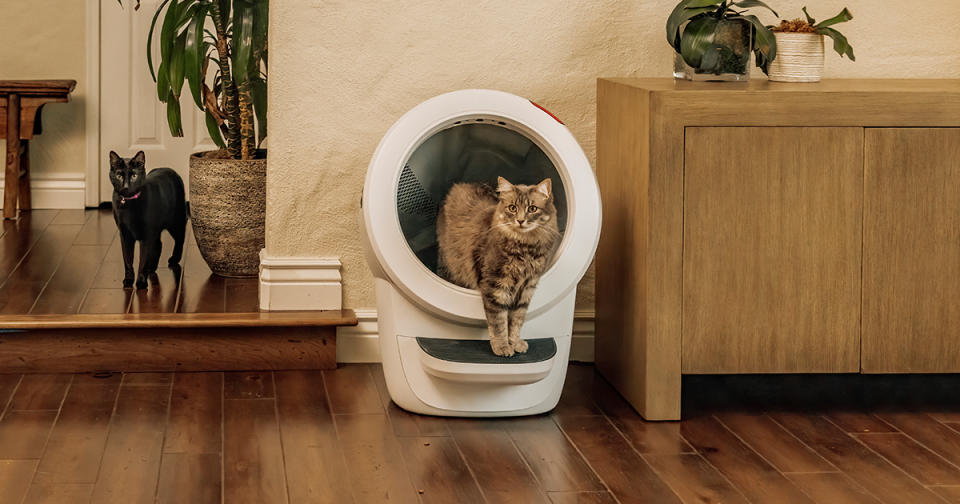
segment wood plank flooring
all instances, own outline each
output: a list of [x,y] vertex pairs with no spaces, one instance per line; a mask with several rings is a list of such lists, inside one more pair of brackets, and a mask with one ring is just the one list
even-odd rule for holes
[[[685,376],[683,422],[646,423],[590,365],[571,364],[560,405],[549,414],[517,419],[449,419],[410,414],[391,403],[380,365],[343,365],[332,371],[0,375],[0,504],[147,503],[233,504],[410,502],[415,503],[821,503],[960,503],[960,378],[956,376]],[[122,290],[123,270],[116,230],[109,211],[35,211],[0,228],[0,314],[98,313],[212,313],[257,311],[257,279],[222,279],[209,273],[189,232],[181,269],[164,267],[172,245],[167,235],[161,269],[145,291]]]
[[[400,502],[423,503],[822,503],[945,503],[960,499],[960,415],[948,390],[941,401],[866,404],[856,384],[812,378],[845,390],[837,393],[855,399],[855,407],[807,403],[799,410],[779,405],[791,392],[777,387],[777,401],[747,400],[735,392],[749,381],[699,377],[684,386],[697,388],[685,398],[687,417],[679,423],[648,423],[639,418],[590,365],[571,364],[562,403],[551,414],[515,419],[460,419],[419,416],[400,410],[389,399],[380,365],[355,364],[328,371],[193,373],[135,373],[104,375],[0,375],[0,500],[3,504],[68,503],[339,503]],[[915,397],[957,378],[937,377],[935,383],[915,378],[900,382],[903,390],[912,387]],[[774,377],[758,377],[752,386],[779,380]],[[883,429],[864,433],[865,424]]]
[[93,210],[35,210],[24,213],[18,221],[4,221],[0,236],[0,314],[145,313],[199,313],[258,312],[257,279],[225,279],[212,274],[199,253],[192,231],[188,229],[183,259],[179,268],[167,268],[167,262],[174,243],[169,234],[163,232],[163,250],[157,274],[150,278],[148,290],[122,289],[124,271],[118,234],[110,209]]

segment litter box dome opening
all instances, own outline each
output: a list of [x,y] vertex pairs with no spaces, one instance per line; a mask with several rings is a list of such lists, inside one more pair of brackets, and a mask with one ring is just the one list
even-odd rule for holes
[[531,139],[509,126],[506,122],[478,118],[454,121],[453,125],[429,136],[414,150],[401,171],[397,182],[396,203],[399,223],[407,244],[422,264],[436,275],[438,254],[436,226],[437,213],[451,187],[457,183],[481,183],[496,188],[498,175],[514,184],[531,185],[551,178],[553,202],[557,210],[557,222],[562,238],[567,219],[566,193],[559,172],[546,153]]
[[[596,178],[582,149],[565,125],[544,109],[526,99],[501,91],[471,89],[446,93],[419,104],[398,119],[380,141],[368,168],[361,203],[361,217],[368,261],[375,277],[391,284],[411,302],[439,316],[469,324],[484,324],[483,304],[479,292],[450,283],[436,274],[435,213],[452,184],[460,181],[495,184],[498,174],[517,184],[537,183],[551,177],[562,238],[551,265],[542,276],[527,313],[532,318],[567,298],[588,269],[598,242],[601,222],[601,203]],[[512,173],[495,173],[505,167]]]

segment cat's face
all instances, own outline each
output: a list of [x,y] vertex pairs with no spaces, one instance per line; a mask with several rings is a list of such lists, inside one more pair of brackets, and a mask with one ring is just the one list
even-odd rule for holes
[[501,225],[512,231],[519,233],[527,233],[541,227],[556,218],[556,210],[552,200],[552,188],[550,178],[546,179],[536,185],[514,185],[502,177],[498,177],[498,183],[499,203],[497,208],[495,225]]
[[145,161],[145,155],[143,151],[139,151],[136,155],[131,158],[122,158],[111,150],[110,155],[110,180],[116,192],[125,197],[131,197],[141,190],[146,178]]

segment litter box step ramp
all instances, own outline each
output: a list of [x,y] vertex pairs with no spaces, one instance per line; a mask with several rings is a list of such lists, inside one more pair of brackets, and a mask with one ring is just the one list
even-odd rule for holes
[[417,343],[420,349],[420,362],[426,372],[435,377],[456,382],[498,384],[525,384],[534,383],[547,377],[552,369],[557,352],[557,345],[554,338],[527,339],[528,347],[527,352],[509,357],[496,356],[491,350],[489,340],[472,340],[417,337]]

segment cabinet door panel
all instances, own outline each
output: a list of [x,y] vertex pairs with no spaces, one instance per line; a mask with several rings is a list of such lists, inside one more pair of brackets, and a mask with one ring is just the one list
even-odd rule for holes
[[859,370],[860,259],[862,239],[863,128],[782,128],[706,127],[685,129],[682,365],[684,373],[855,372]]
[[862,355],[864,372],[886,373],[931,372],[960,372],[960,129],[869,129],[866,134],[865,155],[865,191]]

